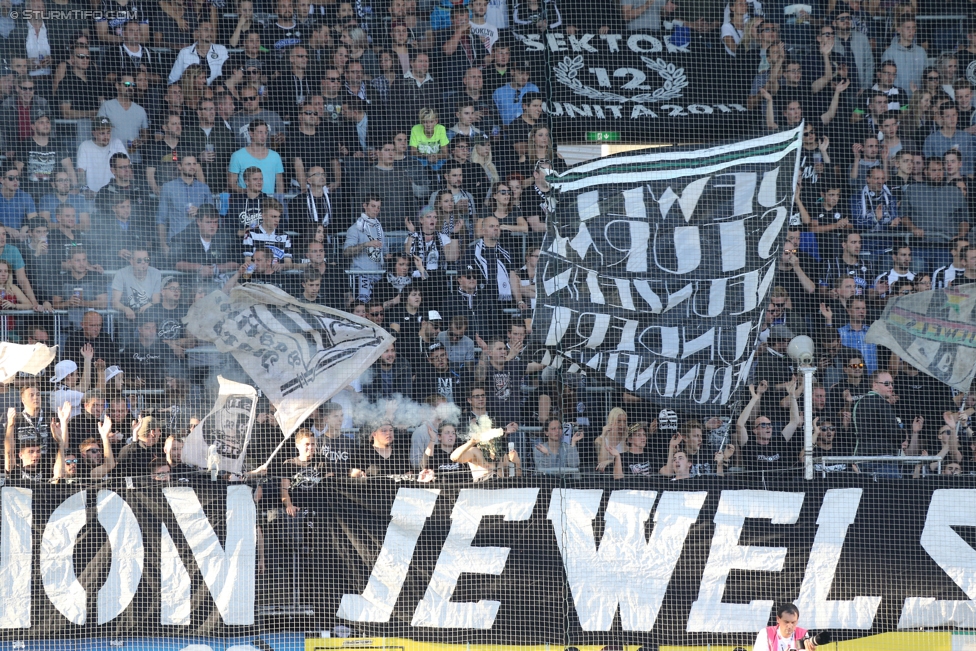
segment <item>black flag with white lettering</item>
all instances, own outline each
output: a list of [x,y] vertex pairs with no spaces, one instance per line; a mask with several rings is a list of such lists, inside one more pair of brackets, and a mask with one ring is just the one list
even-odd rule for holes
[[727,404],[748,375],[791,209],[801,130],[796,129],[753,140],[704,150],[622,155],[579,166],[550,180],[557,198],[555,218],[550,220],[537,275],[538,297],[532,334],[543,349],[543,364],[607,378],[648,400],[687,412],[697,412]]

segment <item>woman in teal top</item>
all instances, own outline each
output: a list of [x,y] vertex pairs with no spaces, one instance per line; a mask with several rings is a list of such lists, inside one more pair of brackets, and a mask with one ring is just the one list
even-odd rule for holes
[[440,170],[448,156],[447,149],[449,142],[445,127],[438,123],[438,115],[435,109],[428,108],[422,108],[419,113],[420,124],[414,125],[411,131],[409,143],[411,154],[419,159],[423,165],[433,170]]

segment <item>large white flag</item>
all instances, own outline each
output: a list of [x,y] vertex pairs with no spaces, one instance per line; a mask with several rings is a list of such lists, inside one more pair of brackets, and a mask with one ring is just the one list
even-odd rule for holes
[[209,468],[212,454],[220,471],[238,474],[242,472],[243,464],[252,429],[257,403],[257,391],[253,386],[234,382],[218,376],[219,392],[213,409],[191,432],[184,442],[183,459],[196,467]]
[[243,369],[276,407],[276,418],[286,437],[293,433],[316,408],[361,374],[381,355],[393,338],[387,331],[367,320],[348,313],[299,301],[274,286],[249,284],[233,289],[230,296],[218,291],[196,302],[190,309],[184,320],[190,333],[201,340],[212,342],[219,351],[232,353]]
[[57,347],[49,347],[43,344],[23,345],[6,342],[0,342],[0,382],[4,382],[13,377],[19,372],[35,375],[48,366],[53,360],[57,353]]

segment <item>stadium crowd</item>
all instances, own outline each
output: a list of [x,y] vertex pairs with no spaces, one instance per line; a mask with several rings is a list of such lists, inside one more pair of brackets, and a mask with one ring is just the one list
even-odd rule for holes
[[[22,20],[0,19],[0,145],[5,156],[0,177],[0,304],[5,338],[24,343],[60,344],[60,361],[37,378],[18,378],[3,387],[0,404],[7,408],[6,467],[30,479],[82,480],[141,475],[165,479],[192,471],[181,458],[182,438],[211,408],[217,365],[181,321],[192,303],[245,282],[274,285],[300,300],[350,312],[391,330],[397,340],[357,382],[319,409],[294,438],[298,453],[280,455],[281,501],[291,515],[295,483],[325,477],[417,473],[425,479],[473,474],[474,479],[568,468],[680,478],[740,471],[792,472],[800,467],[803,396],[785,346],[797,334],[813,336],[819,356],[813,399],[816,456],[930,454],[947,474],[976,472],[976,442],[968,425],[974,402],[865,341],[865,332],[893,296],[976,282],[976,247],[969,244],[976,197],[976,19],[920,21],[971,12],[970,2],[897,3],[831,0],[808,5],[738,0],[695,14],[684,0],[621,0],[621,4],[532,0],[365,0],[325,3],[239,0],[234,7],[178,0],[102,2],[96,21],[46,20],[44,10],[76,8],[76,1],[27,0]],[[571,34],[644,32],[695,43],[725,75],[731,99],[750,109],[737,139],[804,124],[798,196],[767,308],[747,403],[735,414],[690,415],[654,408],[634,395],[543,367],[528,343],[542,237],[555,204],[546,176],[568,167],[554,142],[545,105],[552,80],[538,59],[523,58],[522,40],[554,30]],[[405,430],[358,416],[362,404],[386,400],[428,406],[418,427]],[[248,455],[258,467],[281,439],[270,404],[263,400]],[[867,471],[888,477],[912,474],[895,464],[819,464],[818,472]],[[487,415],[503,435],[468,435],[469,424]]]

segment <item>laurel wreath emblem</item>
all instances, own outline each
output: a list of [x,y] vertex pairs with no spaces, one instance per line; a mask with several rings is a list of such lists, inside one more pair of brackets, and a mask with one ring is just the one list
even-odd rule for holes
[[689,82],[683,68],[678,67],[661,59],[641,58],[645,65],[659,75],[664,82],[662,86],[651,93],[640,94],[629,98],[613,92],[602,91],[584,84],[579,78],[579,73],[584,67],[583,55],[572,57],[566,56],[553,69],[557,80],[577,94],[594,100],[609,101],[624,103],[631,101],[638,103],[648,103],[668,101],[681,97],[683,89],[688,86]]

